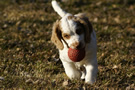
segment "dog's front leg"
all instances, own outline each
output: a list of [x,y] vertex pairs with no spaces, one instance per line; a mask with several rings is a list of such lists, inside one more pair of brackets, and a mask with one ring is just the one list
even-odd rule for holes
[[64,61],[62,62],[65,69],[65,71],[67,75],[70,79],[80,79],[81,77],[81,72],[75,67],[74,63],[70,62],[66,62]]
[[85,82],[89,84],[93,84],[96,80],[98,69],[97,62],[92,63],[94,64],[88,63],[86,65],[86,71]]

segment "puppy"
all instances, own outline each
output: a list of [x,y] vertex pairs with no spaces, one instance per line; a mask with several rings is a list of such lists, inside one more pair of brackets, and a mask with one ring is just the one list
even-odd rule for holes
[[[52,5],[55,11],[61,16],[61,20],[58,20],[54,23],[53,28],[51,39],[51,40],[56,46],[59,51],[59,56],[65,70],[65,72],[70,79],[85,79],[85,82],[89,84],[93,84],[96,80],[98,70],[97,57],[97,50],[96,35],[94,30],[90,22],[86,16],[84,15],[86,14],[79,14],[73,15],[64,11],[58,4],[55,0],[53,0],[52,3]],[[84,48],[85,50],[85,56],[81,61],[77,62],[75,62],[70,59],[68,55],[68,52],[69,48],[76,49],[78,50]],[[84,67],[85,69],[86,70],[82,70],[79,68]]]

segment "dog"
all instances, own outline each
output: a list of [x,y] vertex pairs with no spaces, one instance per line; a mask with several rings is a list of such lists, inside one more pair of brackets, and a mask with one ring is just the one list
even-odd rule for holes
[[[85,80],[85,82],[89,84],[93,84],[96,81],[98,69],[97,58],[97,49],[96,34],[89,20],[86,16],[85,14],[81,13],[73,15],[69,13],[68,13],[61,8],[57,2],[58,1],[53,0],[52,2],[52,6],[55,11],[61,16],[61,19],[56,21],[53,26],[52,37],[51,35],[51,40],[56,46],[59,51],[59,57],[62,62],[63,66],[65,70],[66,75],[71,79],[81,79]],[[70,59],[68,55],[68,52],[69,48],[76,49],[80,49],[84,48],[86,53],[84,58],[80,61],[79,62],[75,62]],[[80,70],[83,66],[84,70]]]

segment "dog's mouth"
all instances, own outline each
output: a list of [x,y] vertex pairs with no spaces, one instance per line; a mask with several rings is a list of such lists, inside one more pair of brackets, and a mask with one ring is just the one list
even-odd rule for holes
[[69,48],[77,50],[81,50],[85,49],[85,46],[79,46],[77,47],[69,47]]
[[79,49],[75,49],[69,48],[68,51],[68,55],[71,60],[75,62],[78,62],[84,59],[85,55],[85,48]]

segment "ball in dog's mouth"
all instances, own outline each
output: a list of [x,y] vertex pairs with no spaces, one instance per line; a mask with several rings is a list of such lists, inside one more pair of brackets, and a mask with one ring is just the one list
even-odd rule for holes
[[85,55],[85,48],[79,49],[75,49],[69,48],[68,51],[68,55],[71,60],[75,62],[78,62],[84,59]]

